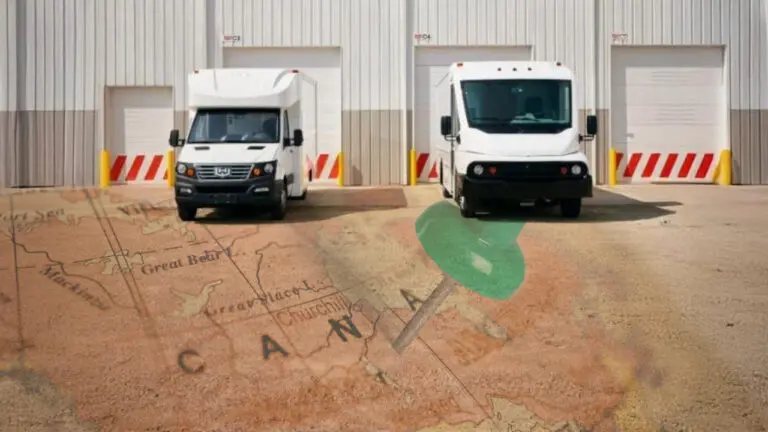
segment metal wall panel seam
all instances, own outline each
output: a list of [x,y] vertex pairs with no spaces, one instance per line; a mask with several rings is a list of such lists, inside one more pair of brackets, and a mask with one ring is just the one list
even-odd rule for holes
[[401,145],[402,153],[400,159],[401,167],[405,167],[401,172],[400,178],[403,185],[408,184],[409,167],[408,150],[408,137],[409,135],[408,114],[409,107],[407,102],[408,98],[409,76],[408,72],[410,63],[408,60],[410,51],[407,46],[411,40],[409,22],[411,15],[409,12],[409,0],[399,0],[399,17],[405,25],[402,28],[401,37],[402,49],[401,58],[406,58],[401,63],[401,79],[399,83],[399,88],[401,96],[401,104],[397,104],[401,109]]
[[411,113],[408,122],[408,127],[410,134],[410,146],[409,151],[415,151],[415,126],[414,122],[415,118],[415,77],[416,69],[415,64],[416,50],[414,44],[414,39],[410,36],[416,33],[416,25],[419,25],[420,16],[417,13],[416,2],[419,0],[410,0],[411,6],[408,11],[410,16],[409,23],[411,24],[410,33],[408,34],[409,56],[410,65],[406,78],[409,82],[409,87],[410,91],[408,107]]
[[[594,115],[598,115],[598,119],[601,119],[598,113],[600,109],[600,57],[601,53],[600,44],[600,39],[601,30],[600,22],[601,0],[592,0],[593,28],[592,34],[593,38],[592,44],[593,48],[593,69],[592,74],[594,86],[592,90],[593,102],[592,107]],[[610,147],[610,137],[606,140],[606,137],[598,137],[591,141],[592,150],[592,154],[590,158],[590,165],[594,171],[593,180],[595,184],[599,183],[600,172],[598,172],[598,162],[600,159],[598,156],[599,140],[609,144],[603,146],[607,152]],[[607,130],[604,126],[601,130]]]

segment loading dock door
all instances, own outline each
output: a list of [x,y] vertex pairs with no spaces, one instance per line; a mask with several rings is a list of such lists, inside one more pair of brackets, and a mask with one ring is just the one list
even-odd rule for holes
[[341,150],[341,113],[342,109],[341,88],[341,57],[340,50],[336,48],[241,48],[224,48],[224,67],[233,68],[275,68],[298,69],[317,82],[317,94],[313,96],[314,90],[303,92],[302,108],[303,107],[305,95],[310,95],[307,99],[318,99],[308,101],[311,106],[307,109],[303,108],[302,127],[305,136],[310,137],[317,136],[316,147],[309,145],[304,147],[304,152],[314,166],[313,181],[335,183],[338,176],[338,155]]
[[531,59],[531,47],[516,47],[417,47],[415,66],[415,102],[414,113],[415,147],[417,154],[417,178],[423,182],[438,182],[438,167],[437,145],[445,141],[440,132],[439,122],[441,116],[450,114],[449,81],[445,76],[450,65],[455,62],[470,61],[514,61]]
[[165,157],[168,149],[168,138],[170,130],[174,127],[172,89],[168,87],[107,87],[106,147],[110,152],[110,173],[111,181],[116,184],[133,183],[161,183],[167,178]]
[[612,53],[611,132],[613,145],[620,157],[617,176],[620,183],[646,183],[667,182],[712,183],[720,150],[728,148],[726,121],[727,115],[723,49],[715,47],[614,47]]

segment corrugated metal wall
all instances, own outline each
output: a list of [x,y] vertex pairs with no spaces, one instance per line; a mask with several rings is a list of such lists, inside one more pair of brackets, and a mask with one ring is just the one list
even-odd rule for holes
[[174,86],[174,110],[184,112],[184,90],[187,71],[206,65],[206,0],[125,0],[119,1],[77,0],[1,0],[0,23],[8,55],[0,55],[0,69],[9,73],[0,99],[0,122],[0,137],[4,169],[0,181],[0,186],[27,185],[91,185],[97,182],[97,155],[103,144],[104,102],[104,86]]
[[[410,96],[413,32],[432,34],[430,45],[532,45],[535,59],[564,61],[580,76],[580,103],[585,112],[597,109],[602,124],[596,153],[598,168],[604,167],[609,136],[610,67],[611,33],[627,33],[627,44],[727,44],[731,107],[731,140],[734,152],[735,182],[768,184],[768,84],[761,74],[767,67],[766,0],[291,0],[123,0],[118,2],[90,0],[0,0],[0,103],[0,156],[3,162],[0,185],[27,184],[91,185],[97,181],[96,153],[103,143],[104,86],[173,86],[177,126],[184,128],[185,76],[192,68],[222,65],[221,34],[240,34],[245,46],[337,46],[342,48],[343,105],[343,149],[346,155],[348,184],[381,184],[405,182],[406,113],[413,104]],[[598,178],[605,182],[604,168]]]

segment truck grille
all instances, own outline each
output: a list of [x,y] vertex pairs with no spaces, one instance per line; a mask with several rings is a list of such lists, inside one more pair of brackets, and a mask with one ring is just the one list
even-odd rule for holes
[[[509,162],[497,164],[482,164],[486,166],[495,165],[498,167],[498,178],[509,180],[559,180],[576,177],[569,173],[565,175],[560,171],[563,167],[569,168],[574,163],[560,162]],[[586,174],[587,167],[582,165],[582,172]]]
[[248,178],[252,167],[251,165],[236,164],[238,165],[196,165],[197,175],[200,180],[244,180]]

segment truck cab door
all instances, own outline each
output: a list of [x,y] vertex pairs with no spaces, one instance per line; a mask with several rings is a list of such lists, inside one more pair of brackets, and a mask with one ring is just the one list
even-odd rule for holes
[[454,189],[455,183],[454,175],[456,170],[455,163],[455,155],[456,147],[459,142],[460,124],[458,114],[458,107],[456,101],[456,95],[454,85],[452,82],[450,88],[450,114],[452,127],[451,134],[447,142],[449,151],[448,160],[443,162],[443,186],[453,194],[455,193]]
[[287,182],[288,196],[296,196],[301,194],[301,175],[296,173],[297,161],[297,152],[300,156],[300,147],[296,147],[291,144],[291,125],[287,110],[283,110],[282,135],[283,138],[281,143],[282,151],[281,155],[283,160],[279,161],[284,165],[284,175]]

